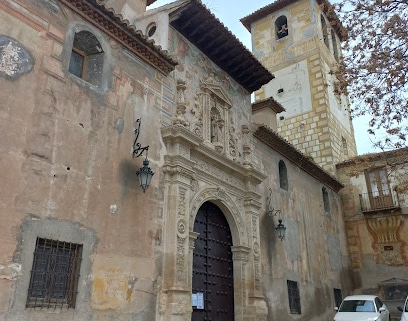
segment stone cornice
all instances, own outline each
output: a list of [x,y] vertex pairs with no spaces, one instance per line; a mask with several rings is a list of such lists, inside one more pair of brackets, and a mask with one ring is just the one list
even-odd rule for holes
[[175,148],[171,151],[169,144],[173,145],[179,143],[184,146],[187,146],[190,150],[189,160],[185,159],[188,162],[192,161],[190,157],[195,156],[209,164],[216,167],[229,175],[231,175],[245,183],[249,182],[255,185],[260,184],[266,177],[266,175],[255,169],[249,166],[245,166],[222,155],[213,148],[205,143],[202,138],[201,138],[182,126],[169,126],[162,129],[162,136],[169,150],[169,155],[165,156],[169,162],[176,158],[180,161],[183,156],[177,157],[179,149]]
[[260,101],[258,101],[252,104],[252,111],[254,112],[265,108],[269,108],[277,114],[282,112],[286,110],[285,109],[280,103],[279,104],[276,100],[271,97]]

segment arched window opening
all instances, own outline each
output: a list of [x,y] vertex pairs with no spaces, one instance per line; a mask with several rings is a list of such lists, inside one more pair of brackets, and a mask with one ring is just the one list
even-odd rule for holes
[[90,83],[95,86],[100,87],[102,82],[102,78],[104,58],[104,52],[100,43],[94,34],[88,31],[79,31],[81,32],[75,33],[69,65],[69,72],[74,75]]
[[279,162],[279,176],[280,188],[286,190],[288,190],[288,183],[287,168],[284,162],[282,160],[280,161]]
[[336,37],[335,33],[332,29],[331,33],[332,41],[333,50],[333,54],[337,62],[338,60],[339,62],[339,52],[338,50]]
[[288,27],[287,20],[286,16],[280,16],[280,17],[276,19],[275,23],[276,35],[278,39],[280,39],[286,37],[288,34]]
[[327,190],[324,186],[322,189],[322,193],[324,209],[326,213],[330,213],[330,208],[329,195]]
[[323,15],[321,15],[321,25],[322,29],[323,37],[324,42],[327,48],[329,48],[328,30],[327,26],[326,21]]

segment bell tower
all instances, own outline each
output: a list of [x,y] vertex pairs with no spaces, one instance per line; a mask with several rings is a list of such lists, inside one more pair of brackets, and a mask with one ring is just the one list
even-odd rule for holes
[[335,174],[335,163],[343,161],[357,154],[353,128],[350,116],[348,97],[336,94],[333,87],[334,76],[332,74],[338,63],[341,49],[340,44],[343,38],[341,25],[336,15],[328,11],[328,4],[322,0],[280,0],[262,8],[248,16],[241,19],[242,24],[251,32],[253,55],[276,77],[255,93],[255,100],[259,101],[272,97],[284,107],[285,111],[277,116],[278,133],[284,138],[330,173]]

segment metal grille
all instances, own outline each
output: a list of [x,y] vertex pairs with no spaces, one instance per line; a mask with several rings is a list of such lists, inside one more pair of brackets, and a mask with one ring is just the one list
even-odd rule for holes
[[342,294],[341,289],[334,288],[334,293],[335,307],[340,307],[342,300]]
[[37,238],[29,287],[26,307],[31,308],[65,308],[74,308],[77,287],[82,250],[82,245],[52,240]]
[[293,314],[301,314],[300,297],[298,286],[298,282],[294,281],[287,280],[288,294],[290,313]]

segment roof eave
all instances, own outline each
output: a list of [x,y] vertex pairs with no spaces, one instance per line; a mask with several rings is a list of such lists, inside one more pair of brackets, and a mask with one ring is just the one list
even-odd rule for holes
[[130,25],[128,21],[123,19],[121,15],[117,15],[113,11],[108,9],[96,0],[59,0],[64,4],[83,18],[107,34],[135,55],[161,72],[166,75],[172,71],[178,63],[173,58],[168,55],[167,51],[163,51],[160,46],[156,46],[153,40],[149,40],[141,31],[135,29],[135,27]]
[[170,24],[179,32],[236,81],[250,93],[257,90],[274,78],[274,77],[253,55],[208,9],[198,0],[181,1],[182,5],[170,13]]
[[255,137],[277,152],[298,166],[307,173],[327,186],[337,193],[344,185],[333,176],[327,172],[311,159],[299,151],[292,145],[281,137],[271,129],[263,125],[258,127],[254,134]]

